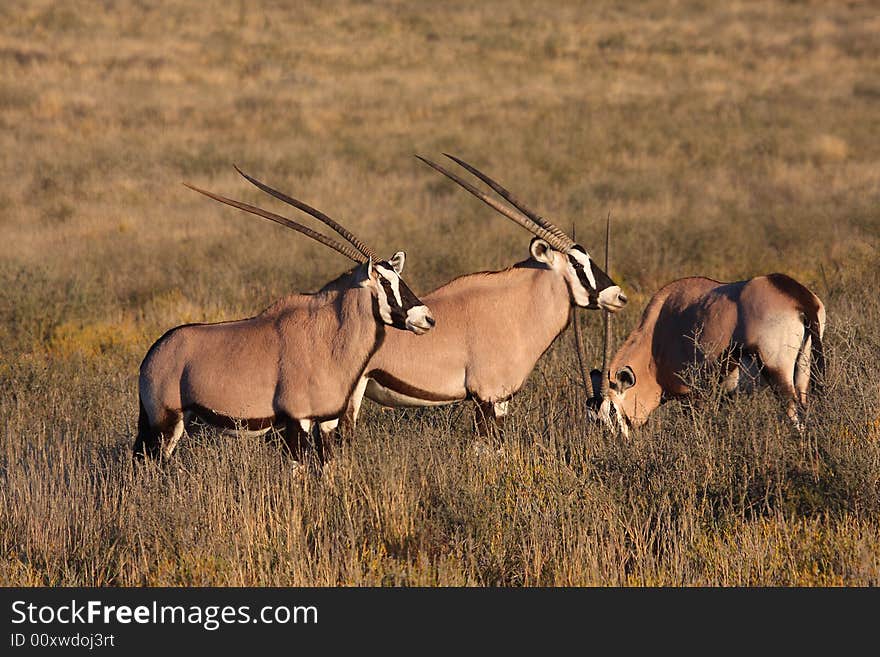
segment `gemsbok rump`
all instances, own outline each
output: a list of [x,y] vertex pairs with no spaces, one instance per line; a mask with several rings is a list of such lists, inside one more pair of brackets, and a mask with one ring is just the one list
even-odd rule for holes
[[481,419],[497,423],[507,414],[510,397],[519,390],[541,356],[567,327],[571,314],[580,308],[620,310],[628,301],[620,288],[595,264],[585,249],[545,218],[536,214],[488,176],[458,158],[446,155],[488,185],[516,209],[511,209],[437,164],[420,159],[535,236],[530,243],[530,257],[504,270],[475,273],[459,277],[424,296],[439,323],[432,333],[416,341],[402,333],[389,334],[367,366],[349,402],[346,425],[355,426],[363,396],[387,407],[408,407],[442,405],[471,398],[479,405]]
[[141,365],[139,381],[140,409],[135,454],[170,456],[184,431],[185,422],[194,415],[217,427],[265,433],[274,425],[284,429],[287,444],[296,455],[313,443],[322,457],[320,434],[313,435],[316,424],[326,431],[334,429],[370,358],[386,336],[386,325],[420,336],[434,327],[433,315],[400,278],[406,255],[400,251],[387,260],[380,260],[373,249],[323,213],[260,182],[238,170],[246,179],[265,191],[322,221],[351,243],[351,247],[275,213],[186,185],[216,200],[291,228],[337,251],[359,264],[314,293],[287,295],[256,316],[247,319],[211,324],[188,324],[171,329],[152,345]]
[[[656,408],[665,401],[693,394],[692,385],[701,368],[714,363],[720,370],[722,391],[728,392],[751,392],[761,384],[769,384],[786,404],[786,414],[802,430],[809,388],[819,388],[823,383],[825,367],[822,339],[826,317],[823,302],[806,287],[785,274],[774,273],[739,282],[725,283],[701,277],[683,278],[667,284],[650,299],[639,323],[601,372],[593,370],[593,388],[601,391],[592,400],[592,411],[608,428],[628,434],[630,428],[642,425]],[[606,333],[606,354],[610,352],[610,335]]]

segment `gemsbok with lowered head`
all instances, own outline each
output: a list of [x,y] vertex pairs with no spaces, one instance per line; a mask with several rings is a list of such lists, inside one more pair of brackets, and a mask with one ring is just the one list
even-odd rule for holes
[[319,211],[236,170],[256,186],[324,222],[349,242],[351,247],[275,213],[187,185],[194,190],[216,200],[291,228],[329,247],[358,264],[313,294],[290,294],[252,318],[219,323],[183,325],[170,330],[151,346],[141,365],[139,381],[140,409],[135,454],[170,456],[184,431],[185,421],[195,416],[217,427],[265,433],[274,425],[284,429],[286,442],[296,456],[308,445],[315,445],[319,457],[323,457],[320,435],[314,431],[316,424],[325,432],[335,427],[368,362],[386,336],[386,325],[417,336],[429,332],[435,324],[430,310],[410,290],[400,277],[406,257],[401,251],[385,261],[355,235]]
[[628,435],[630,428],[642,425],[656,408],[667,400],[685,397],[693,393],[693,383],[700,380],[700,369],[713,364],[720,370],[722,390],[727,393],[754,391],[759,385],[770,385],[786,405],[786,413],[798,429],[802,430],[809,388],[820,389],[824,379],[825,361],[822,341],[826,318],[824,305],[816,295],[803,285],[785,274],[775,273],[738,282],[724,283],[701,277],[683,278],[667,284],[650,299],[639,323],[614,356],[610,359],[610,333],[606,331],[604,371],[593,370],[593,388],[599,391],[590,402],[591,414],[610,429]]
[[628,300],[621,290],[592,260],[587,251],[552,223],[538,215],[492,179],[460,159],[446,155],[488,185],[514,208],[508,207],[437,164],[420,157],[426,163],[535,236],[530,243],[530,257],[504,270],[475,273],[459,277],[424,296],[437,318],[437,327],[428,335],[415,341],[401,332],[390,334],[371,358],[351,398],[346,418],[348,426],[355,425],[363,396],[385,406],[394,407],[443,405],[470,398],[478,404],[483,420],[497,422],[507,414],[510,397],[520,389],[542,355],[568,325],[571,315],[581,308],[614,310],[622,309]]

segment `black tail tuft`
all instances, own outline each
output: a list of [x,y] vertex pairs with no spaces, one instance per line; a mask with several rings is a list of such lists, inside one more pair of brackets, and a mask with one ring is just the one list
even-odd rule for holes
[[811,339],[810,389],[812,394],[820,394],[824,391],[826,370],[826,364],[822,340],[818,318],[818,314],[814,312],[807,318],[806,327]]

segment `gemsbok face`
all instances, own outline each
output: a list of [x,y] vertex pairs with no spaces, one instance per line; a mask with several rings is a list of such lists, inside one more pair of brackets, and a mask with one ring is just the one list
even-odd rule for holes
[[588,406],[588,412],[592,420],[600,422],[609,430],[628,436],[633,423],[642,424],[647,418],[649,411],[644,400],[640,403],[637,391],[628,394],[636,383],[636,375],[631,366],[627,365],[622,367],[611,375],[607,383],[603,379],[603,374],[597,370],[591,371],[591,378],[594,389],[598,390],[605,384],[606,390],[603,397],[594,400]]
[[404,282],[401,277],[405,262],[405,252],[399,251],[391,258],[371,265],[371,275],[377,299],[379,317],[385,324],[398,329],[408,330],[418,335],[424,334],[434,326],[435,322],[429,310],[416,296]]
[[550,244],[539,238],[534,238],[530,246],[531,255],[536,260],[558,270],[568,286],[573,301],[578,307],[595,310],[600,309],[615,313],[627,304],[627,298],[616,283],[601,269],[597,267],[588,253],[581,245],[575,244],[566,252],[554,249]]

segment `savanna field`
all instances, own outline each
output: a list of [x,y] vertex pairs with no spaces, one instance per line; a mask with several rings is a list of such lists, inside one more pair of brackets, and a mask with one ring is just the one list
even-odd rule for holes
[[[0,585],[878,585],[880,581],[880,8],[876,2],[409,3],[381,2],[57,2],[11,0],[0,4],[0,540]],[[262,439],[228,439],[207,431],[186,437],[169,463],[134,464],[130,456],[136,430],[138,365],[152,342],[173,325],[251,316],[287,292],[315,290],[350,266],[344,258],[290,231],[208,200],[181,186],[185,181],[314,223],[257,191],[235,173],[232,163],[345,223],[385,255],[407,250],[406,280],[417,294],[467,272],[505,267],[528,256],[529,235],[414,159],[446,151],[475,163],[578,238],[601,261],[604,219],[610,211],[615,223],[613,274],[631,300],[615,320],[617,345],[636,323],[647,300],[663,283],[692,274],[730,281],[781,270],[809,286],[828,307],[826,394],[813,402],[804,434],[794,431],[771,392],[726,401],[709,389],[694,403],[668,403],[627,439],[586,423],[571,329],[546,353],[513,404],[507,425],[487,440],[474,437],[472,405],[390,411],[366,402],[358,433],[319,474],[296,472],[284,451]],[[601,315],[585,311],[587,352],[601,364]]]

